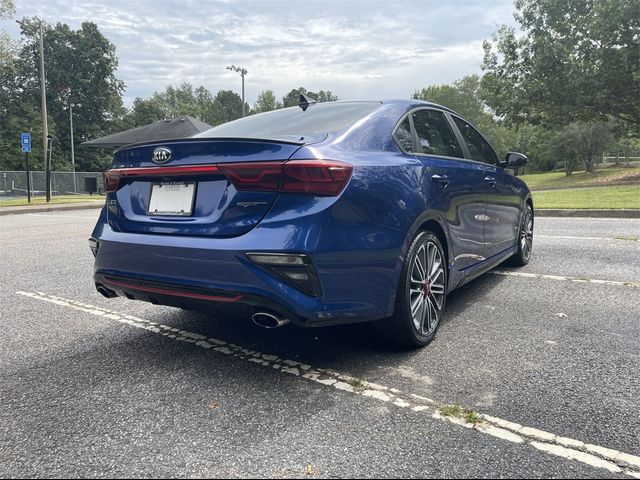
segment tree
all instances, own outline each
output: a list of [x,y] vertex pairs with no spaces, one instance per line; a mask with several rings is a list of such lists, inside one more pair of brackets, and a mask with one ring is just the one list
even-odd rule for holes
[[586,173],[593,172],[596,159],[601,157],[603,150],[613,142],[613,137],[612,133],[613,125],[609,122],[574,122],[559,130],[554,136],[552,142],[553,151],[558,155],[565,159],[565,171],[566,175],[571,175],[577,163],[581,161],[584,165]]
[[450,85],[432,85],[414,93],[412,98],[433,102],[451,108],[473,124],[487,137],[490,142],[502,156],[515,147],[516,132],[498,123],[483,101],[481,89],[481,81],[478,75],[466,76]]
[[301,94],[307,94],[307,90],[303,87],[299,87],[298,89],[293,89],[289,92],[283,97],[282,101],[284,108],[298,106],[299,100]]
[[286,109],[286,107],[298,106],[299,102],[300,95],[303,94],[307,95],[313,98],[318,102],[323,102],[336,101],[340,99],[330,91],[321,90],[318,92],[307,91],[304,87],[300,87],[297,89],[293,89],[283,97],[283,105]]
[[157,98],[153,97],[148,99],[144,99],[140,97],[136,97],[133,102],[131,110],[126,115],[123,127],[126,129],[142,126],[169,118],[169,114],[167,108]]
[[207,121],[213,117],[214,98],[211,92],[203,86],[197,87],[194,92],[195,98],[195,118],[208,123],[210,123]]
[[282,104],[278,102],[274,93],[272,90],[266,90],[261,92],[258,96],[257,100],[252,109],[252,113],[259,113],[271,111],[277,109],[282,108]]
[[498,115],[513,123],[539,123],[564,124],[568,121],[596,121],[612,116],[630,124],[640,123],[640,3],[635,0],[516,0],[516,18],[525,34],[518,36],[512,28],[501,27],[491,40],[484,43],[485,53],[483,67],[485,73],[482,83],[489,104]]
[[132,108],[127,114],[125,120],[126,128],[132,128],[171,118],[183,117],[188,115],[202,121],[210,123],[215,115],[214,108],[214,98],[210,91],[203,86],[195,88],[188,82],[184,82],[177,87],[170,85],[166,87],[164,91],[156,91],[149,99],[136,98],[133,103]]
[[[0,62],[2,62],[7,61],[10,57],[11,45],[11,41],[8,35],[4,30],[0,30]],[[15,12],[15,3],[11,0],[0,0],[0,20],[5,20],[11,18]]]
[[[237,119],[242,117],[242,99],[238,94],[230,90],[220,90],[215,96],[212,110],[212,114],[209,123],[215,126],[224,123]],[[249,109],[248,105],[245,105],[247,112]]]
[[[101,34],[94,23],[84,22],[79,30],[72,30],[67,24],[43,25],[46,66],[46,85],[47,103],[50,120],[50,132],[54,140],[53,153],[53,168],[70,168],[70,140],[69,105],[73,103],[75,144],[112,132],[122,111],[122,93],[125,85],[114,75],[118,64],[114,45]],[[20,23],[23,40],[20,56],[22,60],[16,70],[14,81],[20,92],[20,111],[15,114],[23,118],[29,118],[29,113],[40,104],[38,37],[40,20],[24,18]],[[100,151],[78,150],[77,169],[99,170],[105,167],[111,156]]]
[[310,96],[315,99],[319,102],[327,102],[338,101],[339,99],[336,95],[329,91],[320,90],[320,91],[316,93],[312,92],[307,92],[309,96]]
[[12,17],[15,12],[15,5],[13,0],[0,0],[0,20],[3,20]]

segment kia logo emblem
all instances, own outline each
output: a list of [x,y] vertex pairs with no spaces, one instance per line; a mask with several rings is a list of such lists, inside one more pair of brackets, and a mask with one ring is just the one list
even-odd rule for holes
[[159,147],[153,150],[152,160],[156,163],[165,163],[170,160],[172,156],[172,152],[169,148],[163,147]]

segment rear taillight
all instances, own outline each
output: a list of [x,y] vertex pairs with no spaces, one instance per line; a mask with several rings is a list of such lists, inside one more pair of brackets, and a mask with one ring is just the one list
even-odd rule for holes
[[221,170],[238,191],[278,191],[281,182],[282,166],[282,162],[253,162],[251,163],[227,164],[218,165]]
[[103,173],[103,183],[105,192],[114,192],[118,189],[120,177],[120,174],[118,170],[108,170]]
[[220,169],[215,165],[198,165],[190,166],[185,166],[152,167],[132,168],[125,168],[108,170],[103,173],[104,187],[106,192],[113,192],[118,189],[119,183],[121,177],[139,177],[186,176],[218,173]]
[[335,196],[342,192],[350,178],[353,170],[352,165],[343,162],[322,160],[298,160],[285,163],[277,162],[244,163],[236,164],[223,164],[219,166],[238,191],[271,191],[295,193],[303,193],[322,196]]
[[352,165],[344,162],[323,160],[296,160],[288,162],[258,162],[195,166],[157,167],[112,169],[104,172],[104,187],[106,192],[113,192],[118,189],[121,177],[132,177],[171,176],[207,174],[222,172],[238,191],[259,191],[301,193],[322,196],[335,196],[341,193],[350,179],[353,169]]
[[283,180],[280,191],[285,192],[306,193],[318,195],[333,196],[338,195],[345,187],[351,176],[353,168],[352,165],[343,162],[318,160],[319,161],[294,161],[284,164],[283,169]]

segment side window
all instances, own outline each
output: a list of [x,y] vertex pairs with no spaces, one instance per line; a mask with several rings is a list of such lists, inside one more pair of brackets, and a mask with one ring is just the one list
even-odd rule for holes
[[468,148],[471,160],[474,160],[493,165],[498,164],[498,159],[494,150],[474,128],[462,119],[454,116],[453,118]]
[[414,127],[418,137],[418,153],[455,157],[463,157],[461,148],[447,120],[442,112],[433,110],[419,110],[413,114]]
[[407,117],[398,127],[395,132],[395,138],[400,147],[405,151],[409,153],[413,153],[413,143],[412,138],[409,118]]

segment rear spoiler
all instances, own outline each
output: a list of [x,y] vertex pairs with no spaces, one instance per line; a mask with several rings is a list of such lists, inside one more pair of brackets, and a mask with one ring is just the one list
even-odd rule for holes
[[322,135],[296,136],[282,136],[271,138],[230,137],[196,137],[169,139],[160,139],[130,144],[120,147],[114,151],[114,154],[126,149],[144,146],[156,145],[162,145],[178,143],[218,141],[253,142],[287,144],[301,146],[307,144],[320,142],[326,138],[327,134]]

